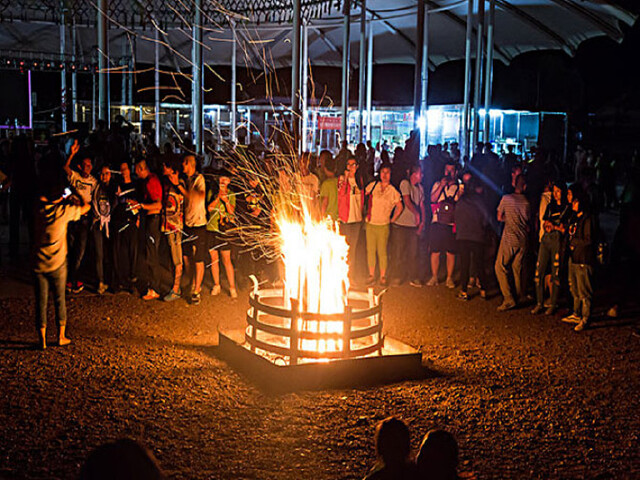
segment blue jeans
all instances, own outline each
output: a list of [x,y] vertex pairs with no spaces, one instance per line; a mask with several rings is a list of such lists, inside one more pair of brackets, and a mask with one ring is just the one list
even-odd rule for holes
[[36,328],[41,329],[47,327],[47,312],[49,289],[51,286],[55,309],[56,322],[58,327],[66,326],[67,314],[66,310],[65,291],[67,276],[67,266],[66,261],[62,266],[52,272],[40,273],[35,273],[35,281],[34,285],[36,301]]

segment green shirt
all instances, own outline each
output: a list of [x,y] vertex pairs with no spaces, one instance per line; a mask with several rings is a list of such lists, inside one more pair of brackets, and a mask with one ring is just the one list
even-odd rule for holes
[[[213,211],[208,212],[209,218],[205,228],[209,231],[213,231],[217,232],[224,231],[224,227],[221,231],[220,226],[222,225],[234,223],[234,215],[228,213],[225,205],[221,200]],[[234,212],[236,205],[236,194],[228,190],[227,195],[229,204],[234,207]],[[207,205],[212,202],[215,198],[212,191],[208,191]]]
[[335,177],[330,177],[323,181],[320,188],[320,196],[322,203],[326,197],[328,201],[326,212],[326,215],[330,216],[334,220],[338,220],[338,179]]

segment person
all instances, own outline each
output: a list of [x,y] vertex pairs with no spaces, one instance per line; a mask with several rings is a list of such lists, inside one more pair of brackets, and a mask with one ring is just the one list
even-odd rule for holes
[[179,170],[174,159],[166,159],[163,163],[163,174],[165,181],[163,185],[162,206],[161,214],[162,218],[161,230],[164,234],[168,243],[173,271],[173,284],[171,290],[162,298],[166,302],[170,302],[181,298],[181,281],[183,269],[182,234],[184,223],[184,197],[181,190],[185,188],[184,181],[179,178]]
[[124,438],[100,446],[91,452],[81,469],[79,480],[162,480],[164,475],[151,452],[135,440]]
[[122,162],[119,167],[122,178],[116,190],[116,201],[111,218],[112,232],[114,237],[112,243],[113,249],[114,291],[118,291],[123,288],[133,293],[136,279],[135,273],[138,255],[138,233],[140,221],[139,209],[138,190],[131,177],[131,171],[128,162]]
[[480,283],[480,296],[486,299],[487,278],[484,267],[485,249],[485,238],[489,223],[488,214],[482,198],[483,188],[476,178],[472,177],[459,200],[454,211],[454,219],[456,227],[456,234],[457,250],[460,256],[460,279],[461,291],[458,298],[469,301],[468,288],[472,255],[477,266]]
[[[540,243],[535,273],[536,297],[536,305],[530,312],[535,315],[543,312],[547,315],[552,315],[556,312],[560,285],[561,249],[564,235],[566,231],[566,225],[569,215],[569,209],[565,201],[563,188],[560,183],[554,183],[552,190],[552,199],[545,211],[543,218],[543,224],[544,234]],[[551,294],[549,303],[545,312],[544,303],[544,276],[547,270],[551,262]]]
[[394,417],[389,417],[379,423],[376,428],[375,437],[376,452],[378,459],[375,465],[371,471],[365,478],[365,480],[411,480],[416,478],[417,469],[415,465],[410,459],[410,435],[409,430],[404,422]]
[[422,170],[419,164],[412,164],[409,169],[409,178],[400,181],[400,191],[404,208],[391,227],[391,247],[392,253],[391,278],[393,283],[400,285],[407,277],[412,286],[418,287],[422,286],[420,279],[418,252],[418,241],[424,229],[426,216],[424,191],[422,185]]
[[320,209],[321,217],[324,218],[329,217],[334,222],[338,220],[338,180],[335,175],[335,160],[333,157],[325,158],[324,173],[325,179],[322,183],[320,189]]
[[231,298],[236,299],[238,295],[236,289],[234,268],[231,257],[232,246],[229,234],[235,224],[236,194],[230,191],[229,186],[231,179],[231,173],[223,170],[218,178],[218,192],[214,196],[210,189],[207,210],[209,214],[209,219],[206,225],[207,233],[209,237],[209,252],[211,259],[211,270],[214,284],[211,293],[212,297],[221,293],[219,262],[221,257],[229,285],[229,291]]
[[365,188],[367,210],[366,223],[366,237],[367,259],[369,274],[367,284],[372,285],[375,281],[376,256],[377,256],[380,276],[380,285],[388,286],[387,273],[388,260],[387,253],[390,223],[394,223],[403,210],[402,199],[399,192],[391,184],[391,167],[388,163],[380,167],[380,180],[372,182]]
[[36,324],[40,349],[46,349],[47,309],[49,291],[51,287],[55,308],[55,315],[58,328],[58,345],[62,346],[71,343],[66,334],[67,316],[65,294],[65,288],[67,273],[67,230],[69,222],[77,221],[91,209],[90,204],[84,202],[84,198],[80,196],[75,204],[64,198],[64,182],[59,173],[54,172],[50,175],[41,177],[39,189],[41,194],[37,203],[34,233],[34,265],[33,269],[35,276],[34,288],[36,301]]
[[443,430],[431,430],[425,436],[423,440],[416,460],[419,480],[455,480],[459,479],[457,471],[459,460],[459,451],[456,439],[451,433]]
[[317,200],[319,192],[320,183],[318,177],[310,171],[310,155],[308,152],[304,152],[300,157],[299,165],[300,171],[300,177],[301,187],[300,192],[306,201],[308,206],[313,210],[317,212]]
[[112,245],[111,244],[113,237],[110,229],[111,217],[116,198],[116,190],[115,183],[111,179],[111,171],[108,165],[103,165],[100,169],[100,181],[95,189],[92,200],[92,213],[93,221],[91,227],[91,231],[94,244],[95,254],[95,265],[98,282],[97,294],[102,295],[107,291],[108,286],[105,282],[104,266],[106,261],[110,264],[113,273]]
[[[504,223],[504,227],[495,262],[495,271],[503,300],[497,311],[505,311],[514,308],[524,296],[522,269],[528,246],[528,238],[530,229],[531,213],[530,205],[524,193],[526,189],[526,183],[524,175],[518,175],[515,180],[515,192],[503,196],[497,209],[497,218],[499,222]],[[515,289],[515,297],[511,288],[510,277],[512,273]]]
[[338,212],[340,233],[344,236],[349,247],[348,258],[349,270],[352,280],[356,277],[356,251],[362,227],[362,208],[364,191],[357,175],[358,165],[355,157],[351,156],[346,163],[346,169],[343,174],[338,178]]
[[592,217],[588,213],[588,204],[584,194],[577,191],[572,194],[572,215],[568,225],[569,239],[569,264],[568,275],[570,291],[573,298],[573,309],[571,314],[561,320],[568,323],[576,323],[575,331],[581,331],[588,326],[591,311],[592,297],[592,278],[595,261],[594,242],[594,229]]
[[455,250],[454,215],[455,205],[462,195],[464,188],[456,178],[457,170],[457,165],[449,161],[445,166],[444,177],[433,185],[430,196],[432,208],[432,220],[429,234],[430,250],[431,270],[432,276],[427,285],[437,287],[441,253],[446,253],[446,267],[447,273],[446,284],[447,288],[455,288],[455,283],[453,279],[453,273],[455,265]]
[[[91,225],[91,218],[88,212],[70,226],[70,233],[72,241],[71,246],[71,258],[69,268],[69,282],[66,288],[74,293],[78,293],[82,291],[84,287],[84,283],[78,280],[78,272],[85,254],[88,236]],[[80,163],[80,171],[73,170],[70,165],[74,157],[78,154],[80,147],[76,139],[72,146],[70,153],[63,167],[73,192],[81,199],[83,204],[87,204],[91,205],[93,197],[93,193],[97,185],[97,181],[92,175],[93,164],[90,157],[84,157]]]
[[196,171],[196,157],[190,154],[185,156],[182,163],[183,172],[186,177],[185,187],[179,188],[185,199],[184,221],[186,238],[183,247],[184,264],[188,267],[190,259],[195,265],[195,274],[192,279],[191,292],[191,304],[199,305],[201,301],[201,289],[204,275],[207,247],[207,231],[206,226],[207,222],[205,202],[206,188],[204,176]]
[[161,237],[160,230],[160,214],[162,206],[162,186],[160,181],[155,173],[150,172],[147,164],[144,159],[139,159],[135,165],[135,172],[141,183],[142,201],[137,205],[131,205],[132,209],[138,207],[144,212],[144,225],[143,229],[144,235],[145,252],[146,274],[145,285],[146,283],[146,292],[142,298],[147,301],[157,299],[160,297],[159,291],[161,290],[160,278],[159,246]]

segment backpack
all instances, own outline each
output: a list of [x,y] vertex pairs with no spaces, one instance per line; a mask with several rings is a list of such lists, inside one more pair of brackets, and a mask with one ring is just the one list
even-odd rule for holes
[[446,187],[443,191],[445,196],[444,200],[438,203],[437,214],[437,223],[448,225],[453,225],[455,222],[454,216],[455,212],[455,203],[456,205],[455,197],[457,194],[459,189],[459,185],[452,196],[448,196],[446,192]]

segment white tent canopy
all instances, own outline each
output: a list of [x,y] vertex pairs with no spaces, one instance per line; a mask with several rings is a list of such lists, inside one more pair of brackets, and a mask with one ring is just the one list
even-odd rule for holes
[[[495,58],[506,63],[519,54],[534,50],[560,49],[572,55],[582,41],[593,37],[606,36],[620,42],[623,36],[622,24],[631,25],[637,20],[637,12],[629,12],[607,0],[496,0],[495,31]],[[366,6],[374,38],[374,64],[415,62],[417,0],[368,0]],[[60,28],[53,20],[29,15],[24,8],[7,6],[0,14],[0,55],[17,57],[52,58],[59,54]],[[265,62],[274,67],[289,66],[291,62],[291,23],[252,22],[236,15],[240,63],[260,68]],[[441,63],[464,57],[467,0],[428,0],[429,60],[431,68]],[[333,7],[319,18],[308,18],[309,58],[314,65],[339,66],[342,59],[342,14]],[[149,23],[144,29],[137,25],[125,25],[111,17],[109,33],[109,56],[113,66],[118,65],[122,57],[133,56],[138,63],[154,63],[154,26]],[[171,67],[189,68],[193,35],[186,20],[161,27],[161,63]],[[231,60],[231,32],[224,18],[220,21],[205,23],[204,42],[204,63],[212,65],[228,65]],[[75,44],[78,62],[93,63],[97,55],[96,26],[77,24]],[[353,65],[357,65],[359,36],[360,4],[352,6],[351,59]],[[68,53],[72,51],[71,29],[66,29]]]

